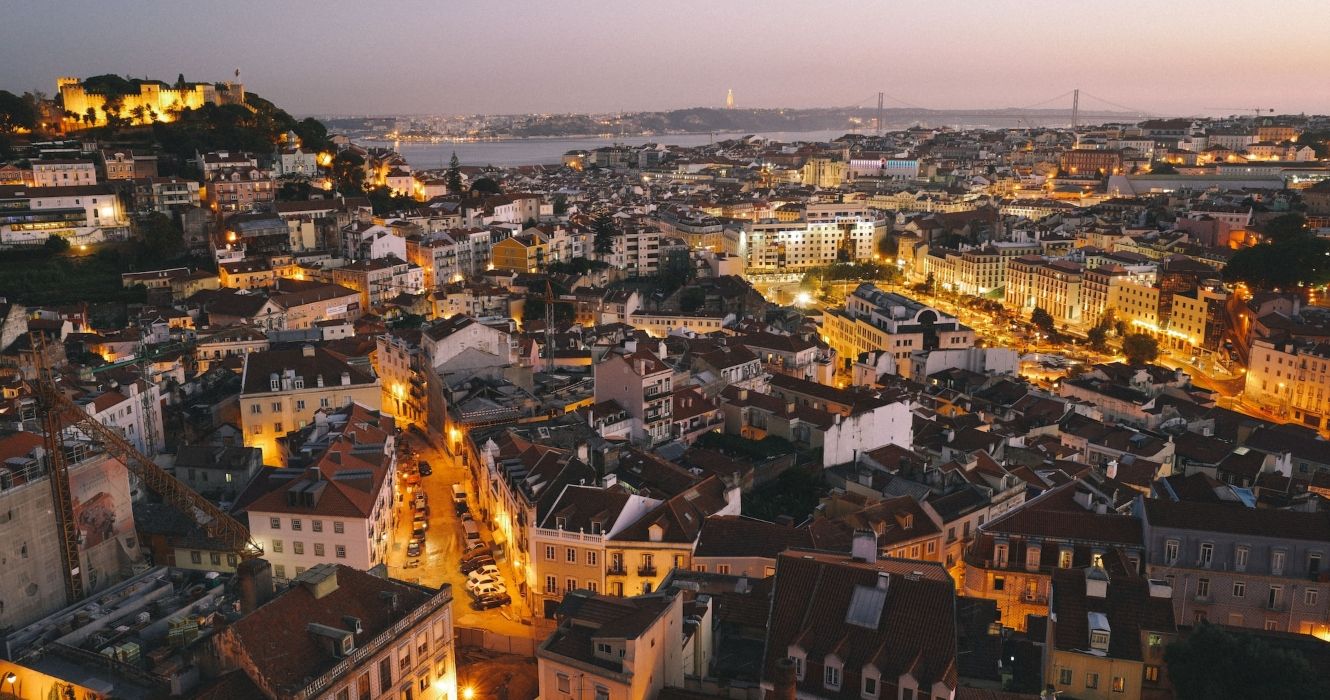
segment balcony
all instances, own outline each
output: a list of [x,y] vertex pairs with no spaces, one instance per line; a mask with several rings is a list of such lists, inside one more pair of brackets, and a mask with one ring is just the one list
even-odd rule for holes
[[637,568],[637,574],[641,577],[654,577],[657,573],[657,567],[653,564],[648,564],[646,565],[642,565]]
[[606,575],[620,575],[618,576],[626,575],[626,570],[624,564],[621,562],[611,562],[607,568]]
[[1027,591],[1022,593],[1021,598],[1022,602],[1029,604],[1037,604],[1041,605],[1049,603],[1047,595],[1040,593]]

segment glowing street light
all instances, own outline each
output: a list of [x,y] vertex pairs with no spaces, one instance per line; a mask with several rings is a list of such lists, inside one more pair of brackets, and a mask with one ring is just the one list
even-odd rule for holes
[[801,306],[806,306],[812,302],[812,296],[807,292],[798,292],[795,297],[795,304]]
[[462,696],[463,700],[473,700],[475,696],[475,691],[473,687],[468,686],[462,690]]

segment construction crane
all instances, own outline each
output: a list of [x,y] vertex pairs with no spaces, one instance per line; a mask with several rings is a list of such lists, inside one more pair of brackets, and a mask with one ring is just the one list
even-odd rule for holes
[[160,467],[115,431],[101,424],[60,390],[47,359],[46,339],[40,332],[29,332],[36,373],[35,388],[38,415],[42,422],[54,511],[59,532],[62,567],[69,604],[81,600],[85,594],[79,554],[79,540],[69,480],[69,462],[64,443],[65,430],[75,428],[91,441],[99,443],[105,452],[119,459],[142,484],[168,504],[178,509],[199,526],[208,537],[243,560],[262,556],[262,549],[251,537],[245,526]]

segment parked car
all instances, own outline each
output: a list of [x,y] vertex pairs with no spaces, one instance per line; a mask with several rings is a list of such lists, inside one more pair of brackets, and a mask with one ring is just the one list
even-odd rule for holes
[[414,538],[408,542],[406,553],[410,557],[418,557],[421,553],[421,540]]
[[417,514],[414,515],[412,524],[413,529],[428,530],[428,520],[423,515]]
[[488,544],[481,542],[469,542],[464,549],[462,555],[465,562],[476,558],[485,557],[492,557],[492,552]]
[[485,610],[509,605],[512,601],[510,596],[506,593],[498,593],[479,596],[474,600],[472,605],[474,609],[481,610]]
[[416,539],[423,541],[425,537],[425,530],[421,528],[417,527],[413,527],[412,536]]
[[507,590],[505,585],[501,582],[488,582],[471,587],[468,581],[468,589],[471,594],[477,598],[497,595],[506,594]]
[[469,575],[465,585],[468,590],[472,590],[479,586],[490,584],[502,584],[500,577],[496,574],[494,575],[487,575],[475,576]]
[[491,578],[498,581],[501,575],[496,564],[486,564],[468,573],[468,580],[479,580],[485,578]]
[[421,508],[427,505],[428,501],[427,496],[423,490],[415,493],[414,496],[414,501],[417,508]]
[[460,568],[461,574],[469,574],[478,569],[488,566],[497,565],[492,556],[485,555],[476,558],[463,561]]
[[422,477],[426,477],[432,475],[432,468],[430,464],[425,460],[421,460],[418,465],[418,469],[419,473]]

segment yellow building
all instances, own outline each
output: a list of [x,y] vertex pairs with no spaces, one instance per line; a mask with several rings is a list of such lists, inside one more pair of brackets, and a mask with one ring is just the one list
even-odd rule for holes
[[494,244],[491,249],[491,259],[494,269],[518,272],[537,272],[546,260],[548,255],[548,241],[542,234],[534,233],[516,235]]
[[810,158],[801,169],[801,183],[807,186],[829,189],[837,187],[846,180],[847,170],[847,163],[824,158]]
[[218,278],[220,286],[224,288],[241,289],[250,289],[269,288],[274,285],[276,278],[275,272],[269,261],[262,259],[247,259],[219,265],[219,273]]
[[289,432],[303,428],[314,420],[317,412],[338,409],[355,402],[372,410],[379,410],[381,405],[380,381],[371,368],[353,365],[325,350],[305,344],[302,348],[252,352],[246,355],[239,402],[245,445],[263,449],[265,464],[275,464],[283,458],[277,442]]
[[[136,123],[169,122],[175,118],[174,113],[183,109],[198,109],[207,104],[245,104],[244,85],[238,82],[206,83],[187,83],[177,88],[161,81],[145,81],[138,84],[138,93],[119,96],[119,115]],[[108,103],[114,104],[114,96],[88,91],[80,79],[72,77],[59,77],[56,84],[65,111],[74,115],[63,122],[67,131],[106,125]],[[96,121],[89,123],[83,118],[91,109]]]

